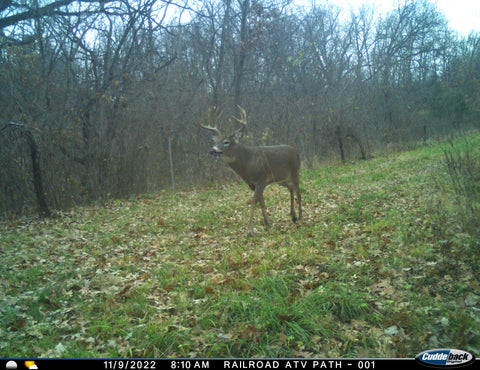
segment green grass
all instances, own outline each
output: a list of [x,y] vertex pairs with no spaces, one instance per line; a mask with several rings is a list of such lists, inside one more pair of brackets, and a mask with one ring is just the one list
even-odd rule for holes
[[[414,357],[420,350],[445,347],[461,348],[480,355],[480,295],[479,268],[480,240],[459,219],[456,196],[450,186],[444,162],[444,144],[433,144],[419,149],[348,165],[302,170],[304,221],[292,224],[289,215],[289,194],[284,188],[271,186],[264,192],[272,225],[268,232],[262,226],[260,209],[256,212],[254,237],[246,237],[252,191],[240,182],[187,192],[151,194],[125,200],[113,200],[104,205],[78,208],[49,219],[24,218],[0,223],[0,281],[2,293],[0,297],[0,357]],[[479,143],[480,135],[474,134],[468,140]],[[478,155],[480,146],[470,145]],[[459,140],[459,151],[467,150]]]

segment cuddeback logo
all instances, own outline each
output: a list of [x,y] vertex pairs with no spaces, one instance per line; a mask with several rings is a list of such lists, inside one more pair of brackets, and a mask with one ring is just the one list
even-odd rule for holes
[[431,367],[449,367],[453,368],[468,365],[475,361],[475,357],[468,352],[462,350],[452,349],[435,349],[422,352],[416,356],[416,360],[423,365]]

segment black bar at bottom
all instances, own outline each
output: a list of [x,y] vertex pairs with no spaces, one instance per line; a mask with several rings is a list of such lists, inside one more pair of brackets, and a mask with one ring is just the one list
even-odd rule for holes
[[[380,370],[384,369],[393,370],[394,365],[401,365],[403,369],[426,369],[427,366],[420,364],[414,359],[285,359],[184,359],[48,359],[9,358],[0,360],[0,370],[54,370],[58,369],[69,370],[78,367],[89,370],[186,370],[235,369],[239,370],[252,369],[273,369],[277,370],[300,369],[340,369],[363,370]],[[476,360],[472,363],[460,368],[462,369],[480,369],[480,361]],[[449,368],[453,366],[443,366]]]

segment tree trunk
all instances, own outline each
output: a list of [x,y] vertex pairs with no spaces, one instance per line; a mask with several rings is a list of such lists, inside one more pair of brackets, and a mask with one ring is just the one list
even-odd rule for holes
[[245,63],[247,50],[247,22],[248,14],[250,10],[250,0],[244,0],[241,6],[241,14],[240,37],[240,43],[238,46],[238,52],[236,55],[236,60],[234,68],[234,105],[241,105],[241,86],[245,67]]
[[40,160],[40,152],[39,150],[33,134],[29,128],[22,124],[15,123],[11,122],[10,124],[11,126],[19,129],[22,135],[25,139],[30,151],[30,156],[32,164],[32,175],[34,190],[38,204],[39,208],[39,212],[42,217],[49,217],[51,213],[47,204],[45,193],[43,187],[42,173],[41,169]]
[[342,127],[338,126],[336,128],[336,134],[339,146],[340,155],[341,157],[342,163],[345,163],[345,161],[344,146],[341,134],[341,128]]

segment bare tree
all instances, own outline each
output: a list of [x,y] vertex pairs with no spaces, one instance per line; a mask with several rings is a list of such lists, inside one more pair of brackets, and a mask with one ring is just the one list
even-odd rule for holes
[[405,145],[448,132],[458,127],[471,127],[478,119],[478,34],[466,39],[456,38],[435,6],[427,0],[402,2],[389,14],[376,19],[375,9],[365,7],[352,10],[348,19],[342,9],[332,6],[316,6],[308,12],[289,7],[290,0],[211,0],[207,1],[59,0],[16,2],[5,0],[0,3],[0,117],[3,122],[18,122],[29,129],[4,129],[0,149],[0,212],[22,212],[39,205],[34,183],[33,157],[38,159],[44,196],[49,208],[64,207],[94,199],[156,190],[171,184],[169,158],[173,159],[176,187],[188,186],[192,179],[206,182],[219,172],[201,149],[207,144],[195,122],[208,105],[231,113],[239,102],[256,118],[248,127],[259,134],[256,141],[250,134],[244,139],[265,144],[289,143],[297,147],[307,165],[328,158],[343,160],[365,158],[387,146]]

